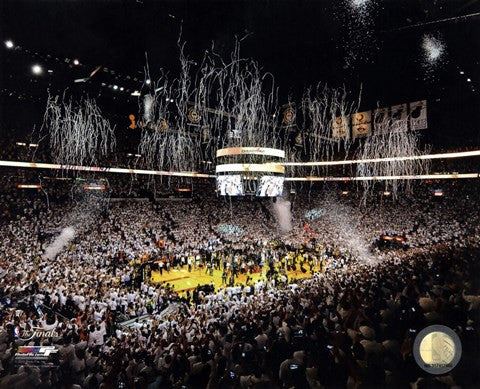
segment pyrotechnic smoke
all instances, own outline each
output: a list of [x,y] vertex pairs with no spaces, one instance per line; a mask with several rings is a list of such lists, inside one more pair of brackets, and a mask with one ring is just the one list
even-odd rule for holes
[[291,207],[291,203],[281,198],[277,198],[277,199],[273,206],[274,213],[278,223],[281,233],[285,233],[289,232],[292,228],[292,220]]
[[44,256],[52,261],[62,249],[67,246],[70,241],[75,237],[75,229],[72,227],[66,227],[61,231],[60,235],[56,237],[54,241],[46,248]]
[[74,203],[73,207],[70,211],[65,213],[60,223],[61,226],[66,226],[50,245],[45,249],[45,258],[54,259],[69,243],[76,235],[80,235],[84,233],[106,208],[108,205],[109,192],[106,190],[83,190],[83,182],[73,184],[72,191],[72,199]]

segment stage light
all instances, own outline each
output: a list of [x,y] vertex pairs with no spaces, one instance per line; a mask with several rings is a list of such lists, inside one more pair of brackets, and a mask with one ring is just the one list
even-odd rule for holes
[[33,74],[38,75],[42,74],[43,70],[41,66],[37,64],[36,64],[34,65],[33,65],[31,69]]
[[23,142],[16,142],[16,145],[21,146],[27,146],[27,144]]
[[53,70],[49,69],[48,70],[47,69],[48,73],[53,73]]
[[135,91],[131,93],[131,96],[140,96],[141,95],[139,91],[135,90]]
[[124,87],[120,87],[120,91],[123,91],[124,89]]
[[74,59],[73,62],[74,65],[76,66],[80,65],[80,63],[78,59]]
[[460,74],[463,75],[464,73],[464,71],[460,71]]
[[10,40],[6,40],[8,41],[5,41],[5,46],[9,49],[13,48],[14,47],[14,43]]
[[113,87],[114,90],[117,90],[118,88],[117,84],[116,86],[115,84]]
[[149,79],[148,80],[147,78],[146,83],[148,86],[151,82],[151,80]]
[[471,82],[471,79],[469,78],[467,78],[467,82]]

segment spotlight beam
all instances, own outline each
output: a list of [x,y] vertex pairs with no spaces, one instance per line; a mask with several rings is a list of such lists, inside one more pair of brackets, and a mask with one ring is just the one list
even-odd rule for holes
[[430,160],[439,159],[462,158],[469,157],[480,156],[480,150],[476,150],[472,151],[448,153],[444,153],[424,155],[414,156],[396,157],[380,158],[368,159],[354,160],[332,161],[304,162],[292,162],[278,163],[286,166],[327,166],[346,165],[350,165],[364,163],[378,163],[398,161],[417,160]]

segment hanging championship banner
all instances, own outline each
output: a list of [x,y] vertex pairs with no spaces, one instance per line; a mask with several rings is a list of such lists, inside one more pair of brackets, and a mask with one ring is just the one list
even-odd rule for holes
[[410,102],[410,126],[411,130],[420,130],[428,128],[427,117],[427,100],[420,100],[422,101]]
[[201,135],[202,143],[204,144],[209,143],[210,139],[210,132],[208,127],[203,127],[201,130]]
[[363,112],[359,112],[352,115],[352,138],[359,138],[363,137],[370,136],[372,132],[371,125],[371,111],[367,111]]
[[376,134],[383,134],[387,133],[390,129],[390,120],[389,115],[388,108],[379,108],[375,110],[374,111],[373,118],[375,135]]
[[407,121],[408,117],[407,110],[407,104],[400,104],[391,107],[391,129],[393,132],[402,131],[407,131],[408,127],[408,123]]
[[294,122],[296,117],[296,113],[295,109],[291,106],[290,106],[286,108],[283,113],[283,123],[287,125],[292,125]]
[[295,146],[298,148],[302,148],[304,143],[303,136],[301,132],[298,132],[296,136],[295,137]]
[[334,139],[347,138],[349,137],[349,118],[346,116],[340,116],[335,118],[334,118],[332,122],[332,136]]

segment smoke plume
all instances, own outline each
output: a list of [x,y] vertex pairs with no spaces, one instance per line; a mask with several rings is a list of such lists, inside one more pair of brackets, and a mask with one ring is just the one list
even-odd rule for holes
[[281,233],[285,233],[289,232],[292,228],[292,220],[291,207],[291,203],[281,198],[277,198],[277,199],[273,206],[274,213],[278,223]]

